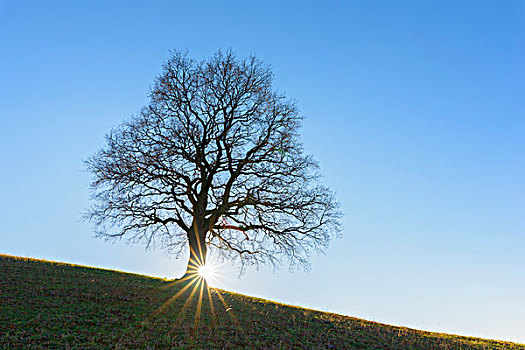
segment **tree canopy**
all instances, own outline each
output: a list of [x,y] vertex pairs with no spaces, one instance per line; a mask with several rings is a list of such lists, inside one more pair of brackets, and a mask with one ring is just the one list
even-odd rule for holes
[[318,163],[309,155],[305,154],[299,136],[302,118],[295,102],[272,88],[273,74],[271,68],[255,57],[240,59],[231,51],[221,52],[206,60],[195,60],[180,52],[172,52],[151,90],[149,102],[139,113],[112,130],[107,136],[107,145],[86,161],[87,170],[93,174],[91,188],[94,204],[85,215],[94,222],[98,235],[107,238],[125,238],[133,242],[145,242],[148,247],[157,246],[177,255],[190,247],[189,269],[204,264],[208,248],[227,259],[239,259],[244,264],[280,264],[283,257],[292,265],[308,266],[309,251],[324,251],[333,235],[340,231],[340,212],[333,192],[321,183]]

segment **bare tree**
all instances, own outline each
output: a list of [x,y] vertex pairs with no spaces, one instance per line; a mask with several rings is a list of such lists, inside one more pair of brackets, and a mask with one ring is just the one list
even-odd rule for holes
[[309,251],[323,251],[329,243],[331,234],[340,232],[340,215],[333,193],[319,182],[318,164],[310,156],[304,154],[298,133],[302,120],[295,103],[272,89],[273,74],[270,68],[255,57],[238,60],[231,51],[217,53],[209,60],[197,61],[180,52],[173,52],[151,90],[149,103],[135,116],[107,134],[107,145],[85,162],[94,179],[91,186],[94,205],[85,215],[95,224],[98,235],[107,238],[127,238],[132,242],[145,242],[148,247],[156,245],[178,255],[189,245],[190,255],[186,274],[192,273],[205,262],[208,249],[212,247],[220,256],[230,259],[239,258],[243,265],[264,263],[279,264],[284,255],[292,266],[297,264],[308,267]]

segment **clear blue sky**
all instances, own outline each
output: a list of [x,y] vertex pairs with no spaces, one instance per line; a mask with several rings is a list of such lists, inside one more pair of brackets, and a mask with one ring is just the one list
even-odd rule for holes
[[250,271],[239,279],[235,270],[226,264],[219,287],[285,302],[410,327],[525,342],[525,1],[402,1],[285,1],[244,2],[218,1],[88,1],[0,1],[0,100],[1,104],[0,171],[1,253],[78,263],[173,278],[184,272],[185,259],[170,259],[160,251],[145,252],[143,247],[108,243],[92,238],[92,225],[80,221],[80,213],[89,206],[89,174],[82,171],[82,161],[104,144],[104,134],[134,113],[146,102],[146,94],[170,49],[188,49],[192,57],[208,57],[218,49],[233,48],[241,57],[253,53],[274,67],[276,88],[297,100],[306,119],[302,134],[306,149],[320,161],[326,183],[337,192],[345,215],[343,238],[334,240],[327,254],[313,257],[311,273],[267,270]]

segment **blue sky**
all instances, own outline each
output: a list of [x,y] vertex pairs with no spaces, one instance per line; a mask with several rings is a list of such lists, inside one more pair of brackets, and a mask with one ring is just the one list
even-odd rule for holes
[[219,49],[233,48],[240,57],[253,53],[274,67],[276,89],[296,99],[306,118],[302,135],[306,149],[319,160],[327,184],[336,191],[345,215],[343,238],[334,240],[326,255],[313,256],[311,272],[266,269],[248,272],[239,279],[233,266],[224,265],[220,288],[387,323],[425,329],[525,342],[525,176],[525,3],[520,1],[492,2],[425,2],[335,1],[259,2],[133,2],[125,1],[58,2],[0,1],[0,98],[1,104],[0,173],[1,253],[65,261],[172,278],[184,272],[185,259],[168,258],[160,251],[144,251],[144,247],[109,243],[93,238],[91,224],[80,221],[80,213],[89,206],[89,174],[82,171],[82,161],[104,145],[104,134],[145,105],[148,91],[170,49],[187,49],[192,57],[205,58]]

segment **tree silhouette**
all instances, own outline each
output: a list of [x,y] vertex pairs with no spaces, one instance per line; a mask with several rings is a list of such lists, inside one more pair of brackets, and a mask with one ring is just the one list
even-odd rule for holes
[[197,61],[180,52],[173,52],[151,90],[149,103],[136,115],[106,135],[107,144],[84,163],[93,176],[91,191],[94,203],[85,216],[94,222],[98,235],[109,239],[125,237],[132,242],[145,242],[148,247],[157,245],[178,256],[188,246],[190,253],[186,275],[193,273],[205,262],[208,249],[213,248],[218,255],[228,259],[239,258],[243,265],[267,263],[278,265],[285,256],[290,264],[308,266],[309,251],[324,251],[332,234],[340,231],[340,213],[333,193],[319,182],[318,166],[311,156],[304,154],[298,133],[302,120],[295,103],[272,89],[273,74],[270,68],[254,56],[239,60],[231,50],[226,52],[219,51],[210,59]]

